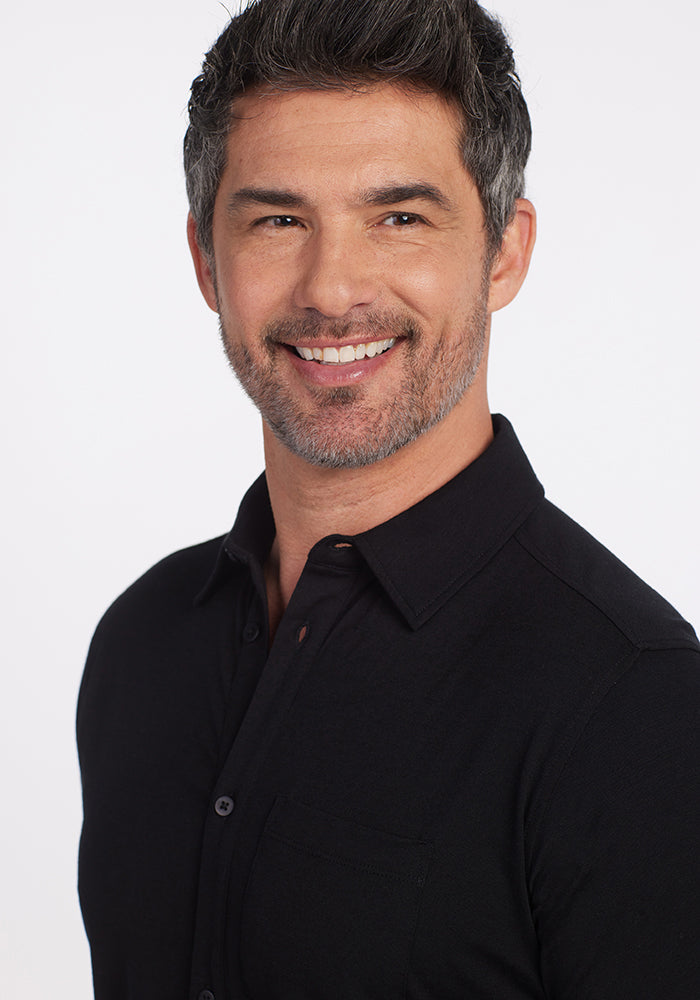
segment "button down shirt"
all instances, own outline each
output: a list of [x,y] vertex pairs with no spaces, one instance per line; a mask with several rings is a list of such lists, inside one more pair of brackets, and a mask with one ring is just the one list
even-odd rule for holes
[[248,492],[229,536],[174,554],[152,569],[117,600],[97,628],[81,691],[77,724],[86,810],[80,855],[80,889],[98,1000],[295,1000],[361,1000],[689,999],[700,994],[700,651],[693,630],[676,612],[572,521],[548,503],[507,420],[494,417],[495,439],[485,453],[436,493],[388,522],[355,537],[331,536],[316,543],[270,645],[262,567],[275,533],[264,476]]

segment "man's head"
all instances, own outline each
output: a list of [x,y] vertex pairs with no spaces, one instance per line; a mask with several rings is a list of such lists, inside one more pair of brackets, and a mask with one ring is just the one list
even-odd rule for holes
[[390,457],[435,427],[428,450],[439,440],[455,448],[470,429],[490,427],[485,384],[489,315],[512,300],[525,276],[534,238],[534,209],[520,197],[530,137],[528,116],[513,69],[511,52],[499,27],[474,2],[451,0],[257,0],[229,26],[208,55],[202,76],[195,81],[185,153],[191,207],[188,235],[201,290],[209,306],[219,314],[222,338],[231,366],[272,433],[265,442],[316,466],[356,469]]
[[337,89],[353,90],[374,83],[389,82],[405,88],[437,93],[456,109],[460,119],[463,162],[476,185],[482,203],[489,254],[493,255],[499,248],[517,198],[523,196],[525,167],[531,143],[530,121],[515,70],[512,51],[499,24],[473,0],[256,0],[233,19],[206,56],[201,75],[194,81],[189,105],[190,123],[185,139],[184,152],[188,196],[200,246],[206,255],[212,255],[212,227],[214,204],[227,156],[227,141],[235,116],[235,99],[254,90]]

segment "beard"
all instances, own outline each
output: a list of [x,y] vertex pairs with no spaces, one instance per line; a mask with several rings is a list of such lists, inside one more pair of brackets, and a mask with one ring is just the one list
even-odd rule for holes
[[[292,452],[313,465],[335,469],[364,467],[388,457],[443,420],[473,383],[481,362],[486,341],[488,284],[485,280],[471,315],[464,320],[461,337],[432,343],[421,326],[408,316],[393,312],[369,312],[361,320],[338,323],[311,316],[271,322],[262,332],[263,362],[253,357],[246,345],[232,341],[220,316],[221,339],[231,367],[242,386],[278,440]],[[367,342],[396,337],[397,344],[389,351],[400,349],[403,355],[402,371],[391,398],[373,402],[364,384],[336,387],[307,385],[305,393],[296,392],[279,373],[281,353],[293,344],[316,340],[325,343]]]

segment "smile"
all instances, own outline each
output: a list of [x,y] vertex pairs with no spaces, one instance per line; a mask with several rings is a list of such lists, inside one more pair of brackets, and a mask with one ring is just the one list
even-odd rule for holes
[[343,365],[367,358],[372,358],[385,352],[395,345],[396,338],[376,341],[354,345],[346,345],[339,347],[310,348],[304,347],[294,347],[297,354],[306,361],[315,361],[322,364]]

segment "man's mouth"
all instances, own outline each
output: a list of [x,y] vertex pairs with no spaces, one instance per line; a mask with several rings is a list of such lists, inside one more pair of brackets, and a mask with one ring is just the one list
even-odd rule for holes
[[315,361],[322,364],[343,365],[367,358],[372,358],[381,354],[393,347],[396,342],[396,338],[387,339],[352,345],[345,345],[337,347],[293,347],[298,355],[306,361]]

